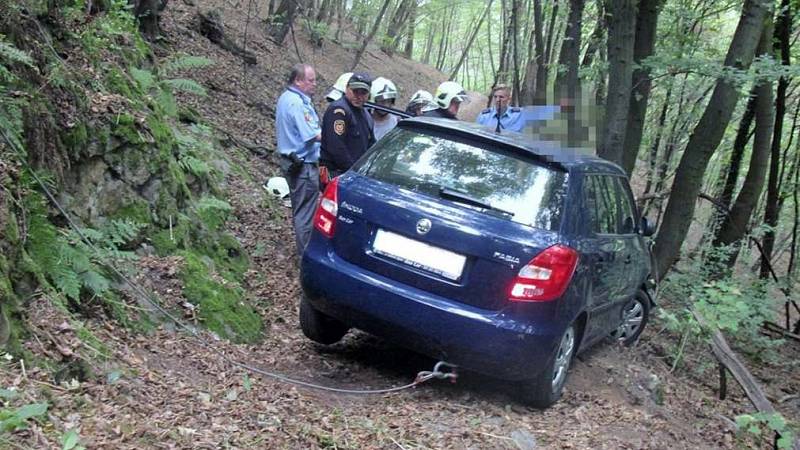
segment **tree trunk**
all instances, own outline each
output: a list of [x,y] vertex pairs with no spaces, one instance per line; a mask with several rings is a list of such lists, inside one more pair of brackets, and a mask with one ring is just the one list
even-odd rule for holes
[[425,48],[422,60],[423,64],[429,64],[433,45],[434,37],[435,33],[434,32],[435,28],[433,24],[434,23],[430,23],[428,27],[428,34],[426,40]]
[[381,44],[381,50],[389,55],[393,55],[398,45],[402,31],[410,16],[412,4],[416,2],[416,0],[402,0],[395,11],[387,27],[386,35]]
[[[658,164],[658,157],[661,140],[664,133],[664,128],[666,125],[666,120],[669,109],[672,92],[672,85],[670,84],[667,90],[659,117],[654,139],[651,145],[646,184],[644,191],[645,195],[652,193],[657,195],[661,194],[657,191],[652,189],[656,186],[656,176]],[[645,211],[644,204],[639,204],[639,211]]]
[[418,1],[414,0],[411,5],[410,17],[408,22],[407,31],[407,38],[404,50],[404,56],[409,59],[412,59],[413,55],[417,15],[417,2]]
[[519,105],[520,83],[520,79],[519,75],[520,69],[520,65],[519,61],[520,55],[518,39],[520,27],[519,18],[522,14],[522,0],[512,0],[511,27],[513,49],[512,58],[513,71],[512,74],[512,97],[515,105]]
[[579,59],[580,48],[581,44],[582,18],[584,6],[584,0],[570,0],[569,5],[569,14],[566,27],[565,38],[563,39],[558,61],[559,69],[556,76],[555,85],[555,93],[557,101],[567,98],[576,103],[579,93],[579,81],[578,77]]
[[458,61],[452,70],[449,79],[454,79],[458,71],[461,67],[464,62],[473,43],[481,27],[489,12],[493,2],[493,0],[489,0],[483,12],[478,21],[477,26],[474,27],[470,35],[466,45]]
[[[681,245],[687,233],[693,217],[697,197],[708,162],[718,145],[729,122],[739,96],[737,86],[731,79],[723,78],[718,80],[711,98],[699,122],[691,134],[674,179],[669,200],[656,242],[655,257],[661,278],[668,271],[678,258]],[[767,15],[771,13],[771,2],[767,0],[745,0],[740,19],[724,62],[725,67],[743,70],[749,69]]]
[[[749,168],[742,187],[735,202],[723,221],[713,243],[714,247],[730,245],[742,239],[747,231],[749,221],[762,193],[768,165],[768,155],[770,150],[774,124],[773,95],[772,81],[761,81],[754,87],[755,97],[755,128],[754,141]],[[757,55],[768,56],[772,49],[772,22],[770,17],[764,27],[758,49]],[[729,255],[724,267],[733,267],[739,250],[734,250]]]
[[602,135],[602,139],[598,144],[598,156],[618,164],[622,162],[623,148],[631,94],[631,84],[633,68],[633,54],[636,12],[636,0],[606,0],[605,8],[609,15],[608,20],[609,29],[608,34],[608,56],[609,68],[608,89]]
[[354,71],[358,65],[369,43],[372,39],[376,33],[387,10],[392,0],[385,0],[381,8],[371,29],[367,35],[364,39],[360,48],[357,53],[353,63],[351,67],[350,71]]
[[547,39],[545,46],[544,55],[544,62],[545,66],[549,66],[551,59],[552,54],[553,40],[555,34],[555,24],[558,13],[559,3],[558,5],[558,0],[553,0],[553,4],[550,18],[546,33]]
[[280,5],[276,11],[272,23],[269,28],[268,33],[272,39],[278,44],[282,44],[292,25],[298,9],[304,6],[304,0],[284,0]]
[[588,45],[581,62],[581,67],[585,68],[591,66],[593,60],[600,47],[603,40],[604,33],[607,27],[605,21],[605,13],[603,7],[603,0],[597,0],[597,8],[598,8],[595,27],[591,35],[588,40]]
[[636,21],[635,40],[633,54],[634,61],[637,66],[632,75],[632,92],[629,105],[627,124],[625,133],[622,160],[622,167],[630,177],[634,169],[641,143],[651,86],[649,69],[640,66],[645,59],[653,54],[659,11],[664,0],[640,0]]
[[159,23],[161,12],[166,8],[168,0],[136,0],[133,12],[139,23],[139,29],[144,37],[151,41],[157,38],[160,34],[160,27]]
[[[786,77],[780,77],[778,83],[775,104],[775,121],[773,139],[770,154],[770,162],[764,222],[769,227],[764,235],[762,243],[763,254],[761,259],[760,270],[760,278],[767,279],[770,275],[769,267],[773,250],[775,238],[775,230],[777,226],[781,208],[780,193],[782,182],[782,177],[779,171],[781,164],[781,157],[780,153],[783,129],[783,124],[786,107],[786,93],[789,81]],[[780,51],[782,65],[789,66],[790,60],[791,8],[789,0],[782,0],[775,30],[776,34],[775,49]]]

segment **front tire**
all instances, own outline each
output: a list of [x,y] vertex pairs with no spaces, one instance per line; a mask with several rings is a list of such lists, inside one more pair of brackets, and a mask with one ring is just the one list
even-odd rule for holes
[[525,402],[537,408],[543,409],[552,405],[561,397],[568,373],[578,342],[578,334],[575,324],[571,324],[564,332],[554,353],[550,358],[544,370],[535,378],[523,383],[522,392]]
[[302,293],[300,301],[299,316],[300,326],[304,335],[310,339],[318,343],[328,345],[338,342],[348,331],[349,327],[343,323],[318,311],[313,307],[304,293]]
[[625,346],[631,346],[637,341],[644,329],[649,319],[650,307],[650,299],[644,291],[640,290],[625,305],[622,312],[622,322],[616,330],[611,333],[612,337],[616,339]]

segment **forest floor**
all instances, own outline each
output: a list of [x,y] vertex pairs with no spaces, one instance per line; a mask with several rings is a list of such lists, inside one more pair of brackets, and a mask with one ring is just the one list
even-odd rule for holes
[[[758,447],[771,448],[772,438],[744,440],[735,432],[734,417],[753,410],[743,392],[731,379],[727,400],[719,400],[715,366],[706,345],[687,345],[682,365],[672,368],[678,342],[655,318],[634,348],[625,348],[608,341],[576,358],[561,401],[543,412],[518,403],[513,385],[477,374],[461,371],[457,384],[435,380],[389,395],[350,395],[298,387],[240,369],[232,360],[325,386],[352,389],[378,389],[405,385],[437,362],[359,332],[352,332],[341,342],[326,348],[304,338],[298,326],[298,273],[289,210],[267,195],[260,183],[278,171],[270,157],[230,147],[230,158],[247,169],[249,177],[228,177],[227,186],[235,213],[229,225],[250,255],[252,264],[244,286],[265,320],[265,340],[257,345],[235,345],[201,332],[201,340],[168,324],[149,335],[135,333],[107,320],[87,319],[86,326],[107,345],[112,357],[86,381],[56,384],[47,370],[24,368],[16,361],[0,361],[0,383],[14,387],[29,402],[48,401],[50,421],[13,434],[0,444],[15,448],[62,448],[57,439],[67,430],[77,429],[86,448],[129,449],[154,448],[266,448],[415,449],[654,448],[689,449]],[[165,34],[161,57],[176,52],[206,56],[218,63],[192,75],[209,89],[208,99],[184,98],[215,126],[239,139],[272,149],[273,105],[295,56],[290,36],[284,49],[264,39],[261,23],[251,23],[247,49],[255,51],[260,63],[245,70],[240,60],[196,34],[195,13],[213,0],[192,3],[171,2],[163,23]],[[42,296],[30,306],[30,320],[40,337],[25,343],[31,352],[52,358],[89,351],[63,314]],[[432,89],[444,76],[420,64],[370,50],[364,63],[376,73],[399,81],[403,101],[418,88]],[[775,363],[753,370],[784,414],[795,421],[800,415],[799,374],[789,366]],[[177,308],[183,303],[175,258],[141,257],[139,283],[156,292],[166,306]],[[352,50],[326,42],[322,50],[310,47],[304,33],[297,33],[298,48],[321,73],[318,98],[352,59]],[[246,17],[232,7],[223,10],[227,31],[239,43]],[[782,346],[781,360],[797,362],[800,350],[796,343]],[[660,299],[666,308],[670,299]]]

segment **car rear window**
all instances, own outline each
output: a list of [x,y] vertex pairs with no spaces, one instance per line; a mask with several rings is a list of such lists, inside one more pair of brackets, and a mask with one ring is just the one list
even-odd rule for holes
[[363,175],[413,191],[422,193],[519,223],[546,230],[557,230],[560,225],[566,189],[567,173],[549,168],[534,161],[497,148],[484,148],[434,135],[424,134],[412,130],[397,129],[374,147],[367,157],[359,161],[354,170]]

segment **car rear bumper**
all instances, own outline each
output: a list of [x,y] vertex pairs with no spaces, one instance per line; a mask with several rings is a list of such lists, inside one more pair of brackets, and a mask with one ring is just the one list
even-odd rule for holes
[[478,308],[450,300],[365,270],[338,257],[330,248],[329,240],[314,232],[302,258],[301,279],[302,286],[312,305],[318,310],[347,324],[401,345],[458,366],[502,379],[516,380],[531,379],[543,370],[566,326],[553,319],[555,315],[555,301],[544,304],[511,304],[506,308],[497,311]]

